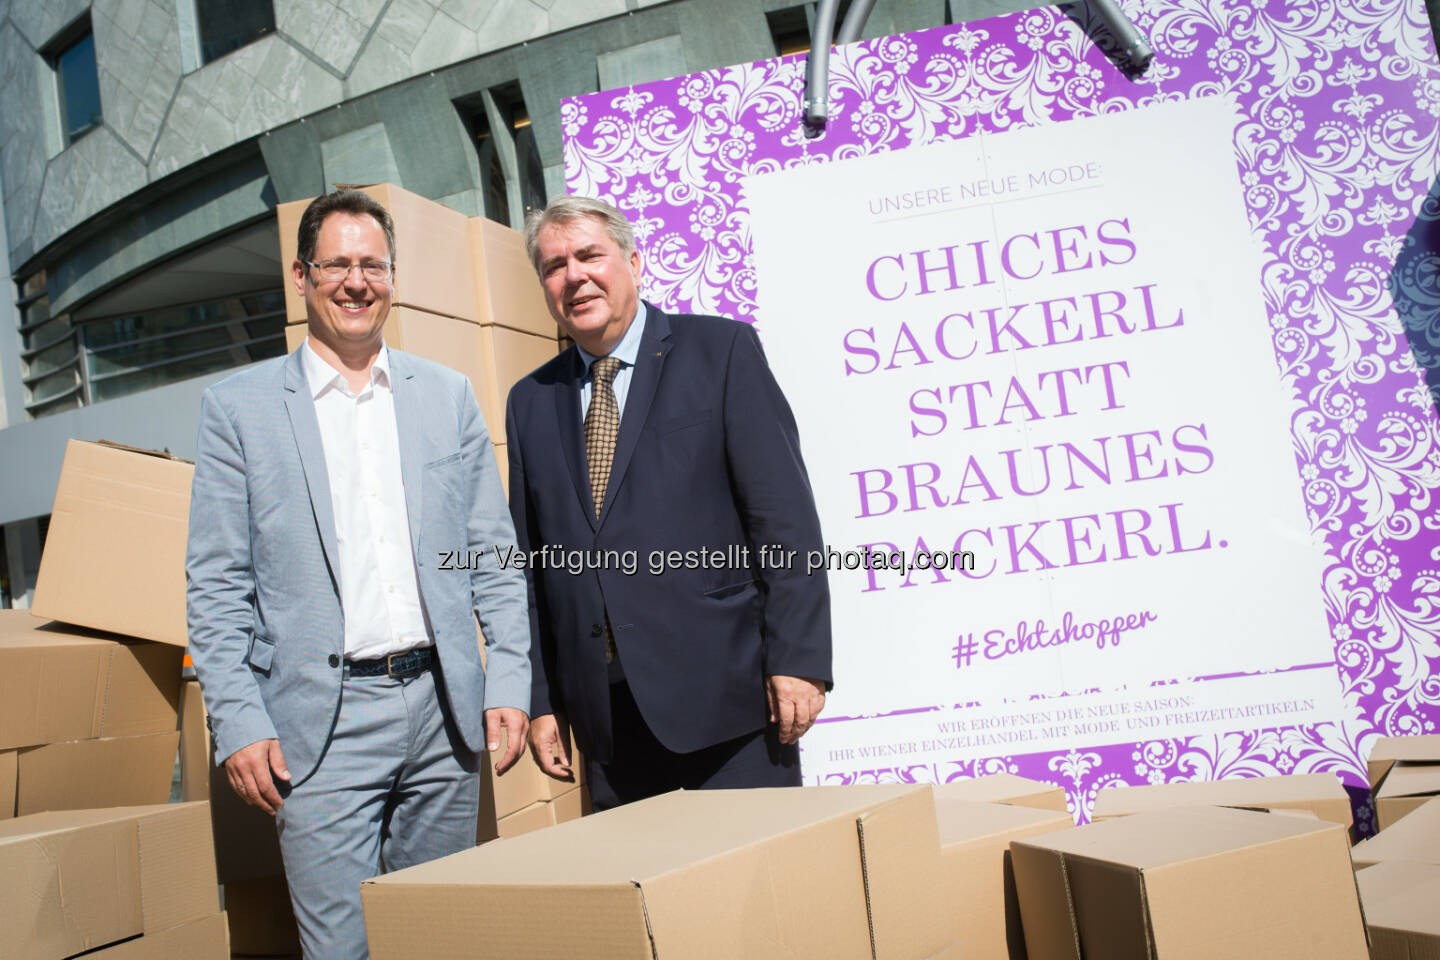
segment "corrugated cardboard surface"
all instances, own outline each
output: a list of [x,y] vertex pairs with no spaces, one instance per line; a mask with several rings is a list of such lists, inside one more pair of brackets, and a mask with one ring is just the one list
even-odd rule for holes
[[1199,804],[1266,809],[1307,809],[1320,819],[1350,827],[1353,819],[1349,798],[1337,778],[1330,774],[1303,775],[1183,782],[1138,787],[1118,786],[1101,790],[1096,799],[1091,819],[1097,821],[1144,812]]
[[[366,882],[362,888],[372,958],[402,957],[467,957],[708,958],[792,956],[796,958],[871,958],[865,876],[858,839],[862,814],[913,796],[912,829],[935,833],[928,788],[869,787],[677,792],[484,846]],[[870,893],[888,908],[906,903],[903,894],[877,890],[877,884],[891,882],[888,859],[876,847]],[[871,830],[904,845],[905,816],[871,818]],[[923,929],[933,924],[929,900],[917,892],[905,921]],[[424,945],[415,944],[414,929],[428,931]]]
[[943,799],[961,801],[1002,803],[1060,812],[1067,812],[1066,794],[1062,788],[1044,782],[1007,773],[1001,773],[970,779],[960,779],[934,786],[937,803]]
[[1386,737],[1376,742],[1367,761],[1368,776],[1372,790],[1379,784],[1394,763],[1401,761],[1424,762],[1440,762],[1440,733],[1416,736]]
[[203,699],[198,681],[186,680],[182,687],[179,719],[181,783],[181,798],[185,801],[208,801],[210,797],[210,744]]
[[1108,960],[1296,958],[1366,960],[1367,948],[1343,827],[1327,822],[1220,807],[1197,807],[1149,812],[1013,842],[1011,851],[1029,959],[1104,957]]
[[538,367],[558,355],[558,345],[556,340],[495,326],[481,328],[482,367],[488,379],[484,386],[476,382],[476,394],[493,442],[500,443],[508,442],[505,432],[505,407],[509,392],[513,385]]
[[[523,749],[517,762],[504,775],[495,775],[492,758],[487,753],[482,776],[491,781],[497,817],[503,818],[519,812],[537,802],[553,800],[575,789],[583,780],[583,759],[575,749],[572,737],[567,754],[576,777],[572,782],[559,781],[545,774],[534,761],[529,749]],[[508,475],[508,464],[502,449],[496,453],[501,465],[502,476]]]
[[204,804],[176,804],[154,806],[42,813],[0,822],[0,955],[48,960],[103,946],[137,934],[163,931],[219,913],[209,839],[208,815]]
[[236,954],[259,955],[284,955],[300,953],[299,934],[286,881],[283,875],[228,883],[224,885],[224,901],[229,920],[231,946]]
[[1440,956],[1440,865],[1401,861],[1388,861],[1357,871],[1356,879],[1372,941],[1372,960],[1428,960]]
[[134,737],[106,738],[62,742],[19,750],[17,768],[16,814],[21,816],[51,810],[71,810],[163,803],[169,798],[179,736],[178,731]]
[[126,736],[174,730],[176,722],[182,650],[167,645],[123,639],[83,628],[42,621],[23,610],[0,610],[0,749],[103,736]]
[[[472,263],[469,226],[464,214],[388,183],[360,187],[389,211],[395,228],[396,262],[394,302],[474,322],[476,315],[474,267]],[[290,268],[298,252],[297,230],[301,216],[313,198],[277,205],[277,214],[288,321],[298,324],[306,319],[305,299],[295,291]]]
[[14,817],[17,780],[17,752],[13,750],[0,751],[0,821]]
[[1008,945],[1012,937],[1017,945],[1021,944],[1020,919],[1006,862],[1010,841],[1072,827],[1070,814],[1022,806],[951,799],[938,791],[935,803],[943,870],[945,898],[943,909],[955,912],[968,957],[978,960],[1007,960],[1010,954]]
[[183,647],[187,645],[184,560],[193,465],[184,461],[71,439],[67,447],[31,607],[36,616]]
[[1386,829],[1408,813],[1412,812],[1427,800],[1440,794],[1440,760],[1430,762],[1399,761],[1393,765],[1374,793],[1378,824],[1381,830]]
[[1440,864],[1440,798],[1428,800],[1415,810],[1374,836],[1355,845],[1350,852],[1357,868],[1389,860],[1405,860]]
[[499,838],[510,838],[555,825],[554,809],[549,801],[538,801],[518,811],[497,819],[497,830]]
[[482,216],[468,220],[472,258],[475,268],[477,318],[481,324],[496,324],[551,339],[557,339],[559,330],[546,305],[543,290],[533,266],[525,253],[523,234]]
[[85,955],[85,960],[178,960],[229,960],[231,955],[225,913],[220,913],[167,930],[147,934]]

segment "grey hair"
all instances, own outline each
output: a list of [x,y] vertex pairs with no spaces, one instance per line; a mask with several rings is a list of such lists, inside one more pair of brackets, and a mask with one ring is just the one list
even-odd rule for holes
[[601,200],[579,196],[557,196],[549,201],[543,210],[533,211],[527,216],[524,229],[525,247],[533,267],[539,272],[539,234],[543,228],[553,225],[561,225],[588,218],[599,222],[626,257],[636,251],[635,236],[633,226],[617,208]]

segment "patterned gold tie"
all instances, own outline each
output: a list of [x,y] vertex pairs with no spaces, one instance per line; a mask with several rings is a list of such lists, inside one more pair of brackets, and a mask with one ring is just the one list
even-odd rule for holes
[[593,380],[591,398],[584,422],[585,445],[596,518],[601,514],[606,496],[620,423],[620,415],[612,384],[622,364],[619,359],[607,356],[596,360],[591,367]]
[[[619,409],[613,389],[613,381],[621,366],[620,359],[607,356],[596,360],[592,366],[592,393],[584,424],[586,449],[595,513],[597,520],[602,512],[613,462],[620,421]],[[616,652],[612,631],[607,615],[605,619],[605,660],[608,665],[614,663]]]

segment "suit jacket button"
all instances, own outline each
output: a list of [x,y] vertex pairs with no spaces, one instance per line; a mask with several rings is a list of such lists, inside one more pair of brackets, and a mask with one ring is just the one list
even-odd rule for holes
[[591,636],[598,638],[603,634],[603,627],[599,624],[594,624],[592,627]]
[[338,655],[332,654],[328,658],[328,663],[330,667],[335,668],[340,665],[340,659]]

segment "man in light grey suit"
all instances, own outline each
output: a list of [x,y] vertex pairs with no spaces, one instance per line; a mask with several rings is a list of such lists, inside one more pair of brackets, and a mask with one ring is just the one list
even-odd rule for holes
[[[509,747],[495,768],[503,773],[526,742],[530,688],[528,605],[523,574],[494,560],[515,540],[489,437],[468,380],[450,369],[386,348],[380,334],[394,294],[394,231],[388,212],[363,192],[343,190],[317,199],[302,216],[293,278],[307,305],[308,339],[294,354],[247,369],[204,392],[186,553],[190,648],[209,712],[216,759],[241,798],[275,815],[302,946],[309,960],[349,960],[368,956],[359,886],[368,877],[462,850],[474,843],[479,790],[478,752],[497,749],[506,727]],[[486,636],[488,676],[479,656],[474,617]],[[467,563],[442,562],[458,553]]]

